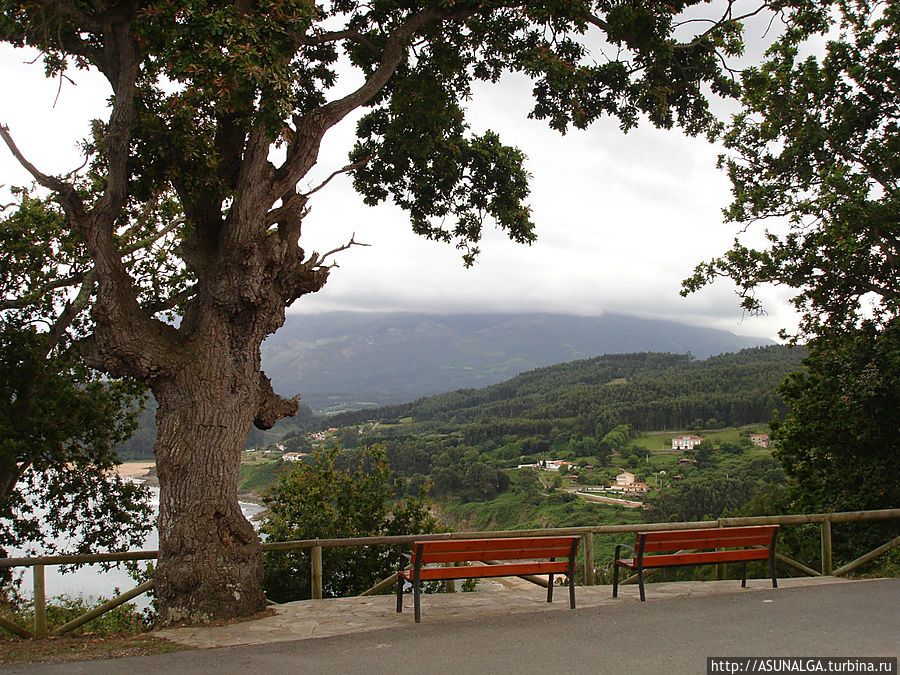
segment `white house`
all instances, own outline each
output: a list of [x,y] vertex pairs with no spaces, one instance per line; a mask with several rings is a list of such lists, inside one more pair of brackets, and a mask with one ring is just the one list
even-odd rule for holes
[[616,476],[616,481],[617,487],[624,488],[635,483],[635,474],[623,471],[623,472]]
[[644,495],[648,493],[649,487],[645,483],[641,482],[631,483],[624,486],[623,487],[624,492],[629,494]]
[[703,438],[695,435],[684,435],[673,438],[672,443],[672,450],[692,450],[702,443]]

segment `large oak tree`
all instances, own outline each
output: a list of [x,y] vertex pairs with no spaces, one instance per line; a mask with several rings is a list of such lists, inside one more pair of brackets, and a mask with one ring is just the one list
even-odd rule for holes
[[[88,364],[113,376],[128,376],[147,384],[158,401],[156,456],[161,486],[160,555],[156,578],[162,623],[252,614],[264,607],[260,542],[237,505],[236,482],[241,448],[252,423],[263,429],[297,410],[297,401],[277,397],[260,366],[260,342],[284,323],[285,309],[302,296],[320,290],[330,276],[331,255],[305,251],[300,244],[303,220],[314,191],[297,188],[317,163],[323,136],[355,110],[364,109],[347,168],[368,204],[391,200],[408,211],[414,232],[461,247],[466,264],[473,262],[484,223],[491,221],[520,243],[534,240],[523,154],[490,131],[479,136],[468,129],[463,105],[475,81],[496,81],[506,71],[522,72],[533,80],[534,114],[559,130],[585,127],[604,114],[617,117],[626,131],[642,117],[663,128],[677,124],[695,134],[711,123],[705,95],[735,93],[735,83],[722,61],[741,52],[741,18],[730,1],[711,19],[700,20],[695,1],[530,0],[336,0],[318,3],[311,0],[73,0],[5,0],[0,3],[0,40],[41,50],[50,76],[59,76],[72,65],[97,69],[113,90],[109,118],[96,123],[89,143],[96,179],[88,188],[40,171],[15,144],[14,130],[0,129],[8,148],[65,210],[67,230],[82,241],[94,265],[88,279],[93,330],[80,346]],[[156,229],[177,243],[163,268],[185,284],[158,285],[159,270],[134,270],[125,235],[140,229],[151,240]],[[331,94],[340,74],[351,73],[358,83],[343,95]],[[176,308],[180,321],[165,321],[161,311]]]

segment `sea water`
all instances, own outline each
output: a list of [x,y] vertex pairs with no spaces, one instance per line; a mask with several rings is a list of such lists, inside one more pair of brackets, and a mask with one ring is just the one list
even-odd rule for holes
[[[90,602],[94,602],[99,598],[111,599],[120,593],[135,587],[137,583],[122,565],[106,570],[101,566],[94,564],[63,572],[60,565],[45,565],[45,592],[47,599],[65,596],[73,598],[81,597]],[[24,570],[20,592],[27,597],[33,597],[33,568],[13,568],[18,574]],[[132,550],[158,550],[158,532],[154,525],[140,547]],[[262,506],[250,503],[240,502],[243,514],[255,524],[254,518],[264,510]],[[159,503],[159,487],[150,487],[150,504],[154,511],[153,515],[154,523],[158,513]],[[130,601],[140,608],[148,606],[150,601],[145,593]],[[8,555],[14,557],[27,555],[15,549],[10,549]],[[138,561],[139,568],[144,569],[149,561]]]

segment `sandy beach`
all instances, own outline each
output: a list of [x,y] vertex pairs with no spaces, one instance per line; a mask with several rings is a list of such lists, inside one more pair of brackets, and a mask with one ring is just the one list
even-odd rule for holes
[[151,461],[135,461],[131,462],[124,462],[114,468],[119,475],[137,479],[145,479],[150,476],[151,470],[155,468],[155,462]]

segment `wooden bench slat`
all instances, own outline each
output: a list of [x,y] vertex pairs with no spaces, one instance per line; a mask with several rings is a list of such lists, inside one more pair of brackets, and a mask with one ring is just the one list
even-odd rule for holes
[[429,552],[452,551],[476,551],[532,548],[540,550],[547,548],[565,547],[567,551],[572,541],[572,536],[562,536],[560,537],[520,537],[485,539],[459,540],[439,540],[422,542],[423,550]]
[[[543,549],[528,548],[524,549],[515,549],[497,550],[490,548],[477,551],[479,560],[512,560],[516,559],[568,557],[571,549],[571,544],[566,546]],[[449,562],[471,561],[477,558],[472,551],[455,551],[437,552],[426,550],[421,557],[422,564]],[[413,563],[418,559],[414,554]]]
[[[683,553],[648,556],[643,557],[643,565],[645,569],[649,568],[727,562],[736,562],[769,559],[769,551],[765,549],[744,549],[744,550]],[[637,569],[637,558],[618,560],[619,565],[632,569]]]
[[658,541],[681,540],[693,540],[723,537],[727,538],[757,535],[768,540],[777,526],[773,525],[764,525],[760,526],[743,526],[739,527],[674,530],[651,531],[639,533],[647,543]]
[[771,540],[771,533],[765,536],[756,535],[721,538],[685,539],[674,539],[662,541],[645,541],[643,548],[644,553],[653,552],[676,551],[686,549],[721,548],[729,548],[749,546],[768,546]]
[[[437,567],[421,568],[420,573],[420,580],[425,581],[455,579],[529,575],[540,574],[564,574],[568,572],[569,565],[568,560],[552,562],[540,562],[488,565],[476,565],[464,567]],[[412,580],[414,575],[413,570],[404,570],[403,575],[405,579]]]

